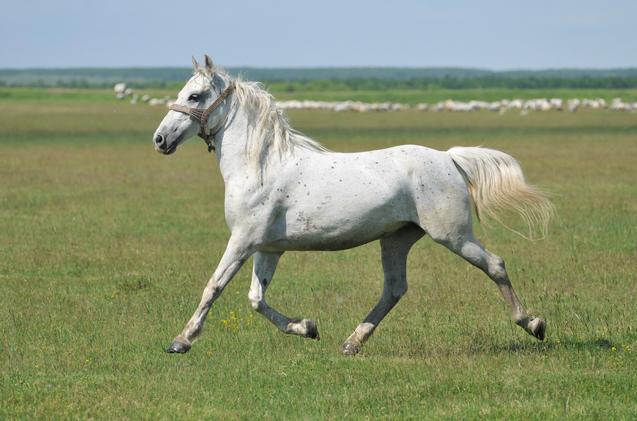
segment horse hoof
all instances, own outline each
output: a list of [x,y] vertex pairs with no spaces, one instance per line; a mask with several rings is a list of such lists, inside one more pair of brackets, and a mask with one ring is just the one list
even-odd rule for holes
[[539,340],[542,341],[545,339],[546,323],[544,319],[538,318],[534,318],[529,324],[529,329],[531,334]]
[[305,337],[311,339],[320,340],[320,337],[316,323],[312,320],[306,320],[304,324],[305,324],[306,332]]
[[346,341],[341,347],[341,354],[349,356],[353,356],[357,354],[361,351],[361,346],[352,342]]
[[175,340],[172,343],[166,350],[167,353],[185,353],[189,351],[191,347],[191,345],[186,343]]

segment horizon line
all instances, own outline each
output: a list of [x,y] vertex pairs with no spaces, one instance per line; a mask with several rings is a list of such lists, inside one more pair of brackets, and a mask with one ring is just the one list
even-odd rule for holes
[[[285,65],[277,66],[235,65],[224,66],[218,65],[223,69],[248,69],[271,70],[289,69],[300,70],[319,70],[342,69],[405,69],[409,70],[430,69],[444,69],[465,70],[484,71],[496,73],[501,72],[518,72],[522,71],[529,72],[556,71],[573,70],[577,71],[590,70],[598,71],[619,70],[637,70],[637,64],[632,66],[590,67],[572,67],[568,66],[562,67],[525,68],[521,67],[503,68],[498,69],[485,67],[442,65],[423,66],[401,65],[383,66],[385,65],[355,65],[323,66],[319,65],[315,66],[289,66]],[[133,65],[131,66],[70,66],[48,67],[0,67],[0,71],[25,71],[40,70],[109,69],[113,70],[122,69],[187,69],[192,66],[159,65],[155,66],[143,66]]]

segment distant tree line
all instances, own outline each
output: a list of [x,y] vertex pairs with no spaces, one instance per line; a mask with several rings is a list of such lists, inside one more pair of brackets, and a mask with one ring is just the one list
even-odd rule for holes
[[272,88],[279,91],[293,92],[298,91],[347,90],[382,90],[405,89],[495,89],[558,89],[562,88],[573,89],[637,89],[637,77],[533,77],[480,76],[474,77],[416,78],[403,80],[370,78],[363,78],[336,80],[305,80],[286,82],[272,82],[267,84]]
[[[492,88],[515,89],[637,89],[637,68],[617,69],[565,69],[502,71],[462,68],[279,68],[230,68],[229,72],[234,75],[242,75],[245,79],[261,81],[276,91],[367,90],[418,89],[469,89]],[[0,86],[66,87],[71,88],[112,87],[114,83],[122,81],[135,88],[145,88],[180,87],[193,71],[189,68],[77,68],[73,69],[0,69]]]

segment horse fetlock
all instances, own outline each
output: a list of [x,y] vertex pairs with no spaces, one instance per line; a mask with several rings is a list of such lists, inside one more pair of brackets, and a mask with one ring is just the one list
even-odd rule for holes
[[289,334],[293,334],[307,338],[319,340],[320,337],[317,326],[315,321],[307,319],[292,319],[288,324],[285,332]]
[[190,341],[182,337],[177,337],[166,350],[167,353],[185,353],[189,351],[192,345]]
[[515,323],[522,327],[528,333],[536,338],[541,341],[545,340],[546,322],[544,319],[538,317],[528,316],[516,318]]
[[514,316],[513,319],[514,321],[517,325],[526,329],[526,327],[532,318],[525,314],[521,313]]

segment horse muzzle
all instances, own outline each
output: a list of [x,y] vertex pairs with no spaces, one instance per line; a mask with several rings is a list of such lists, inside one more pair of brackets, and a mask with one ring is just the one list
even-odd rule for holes
[[169,144],[167,140],[167,136],[157,133],[154,137],[154,143],[156,151],[165,155],[169,155],[175,152],[178,146],[181,141],[181,136]]

